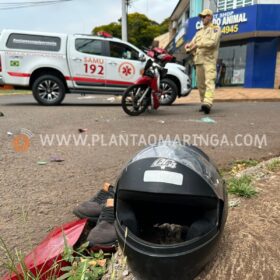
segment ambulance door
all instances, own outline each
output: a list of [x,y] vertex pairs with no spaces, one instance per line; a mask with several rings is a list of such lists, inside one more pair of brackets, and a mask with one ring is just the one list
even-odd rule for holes
[[106,68],[108,72],[106,83],[107,88],[115,88],[120,87],[125,88],[131,85],[140,77],[141,69],[144,69],[145,62],[141,62],[139,59],[139,51],[124,43],[123,42],[109,41],[109,56],[107,62]]
[[104,40],[96,38],[73,37],[70,39],[68,52],[70,71],[71,75],[70,79],[73,81],[75,88],[81,88],[90,90],[95,89],[104,89],[105,85],[106,77],[106,64],[105,62],[106,58],[104,55]]

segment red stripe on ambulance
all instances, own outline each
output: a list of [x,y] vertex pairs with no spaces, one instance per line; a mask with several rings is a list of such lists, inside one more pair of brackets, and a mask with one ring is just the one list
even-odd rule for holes
[[[109,85],[131,85],[134,83],[124,81],[108,80],[97,79],[93,78],[81,77],[75,77],[65,76],[65,79],[68,81],[72,80],[73,81],[79,82],[98,83],[103,84],[105,83]],[[29,77],[32,75],[28,73],[10,72],[8,72],[9,75],[15,77],[20,77],[24,78]]]
[[27,73],[12,72],[8,72],[9,75],[15,77],[30,77],[31,75]]

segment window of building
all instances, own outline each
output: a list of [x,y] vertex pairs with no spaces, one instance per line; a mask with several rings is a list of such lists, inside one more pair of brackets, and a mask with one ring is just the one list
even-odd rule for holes
[[75,47],[77,51],[93,55],[102,55],[102,42],[101,40],[91,39],[76,39],[75,43]]
[[254,4],[254,0],[217,0],[217,3],[218,11],[225,11],[237,8],[244,7],[249,5],[253,5]]
[[183,22],[182,19],[179,19],[178,21],[178,25],[177,30],[180,31],[180,30],[183,26]]
[[190,11],[188,8],[185,13],[185,18],[186,20],[189,19],[190,15]]
[[217,12],[217,1],[210,1],[209,6],[209,7],[213,12]]
[[110,56],[112,57],[124,59],[139,60],[139,54],[136,50],[125,44],[114,42],[110,42]]
[[244,84],[245,75],[246,61],[246,55],[247,47],[246,43],[242,43],[231,46],[222,46],[219,51],[219,56],[217,66],[217,82],[218,86],[240,85]]

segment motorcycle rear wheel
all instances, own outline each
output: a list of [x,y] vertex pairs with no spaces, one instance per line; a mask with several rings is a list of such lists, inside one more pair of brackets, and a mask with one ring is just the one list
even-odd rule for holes
[[129,87],[124,93],[122,97],[122,107],[125,113],[131,116],[137,116],[146,111],[147,108],[149,104],[150,96],[150,92],[148,92],[148,93],[139,104],[139,99],[141,98],[148,87],[147,85],[134,85],[130,87]]

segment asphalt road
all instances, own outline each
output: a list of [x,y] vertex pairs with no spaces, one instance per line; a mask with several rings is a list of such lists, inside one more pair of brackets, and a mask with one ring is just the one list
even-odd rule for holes
[[[75,204],[88,199],[95,194],[105,181],[113,183],[128,160],[148,143],[152,143],[159,139],[173,138],[186,140],[199,146],[214,160],[220,168],[224,168],[233,161],[243,159],[262,159],[280,155],[280,139],[279,102],[216,103],[210,118],[214,123],[205,122],[200,119],[205,116],[198,112],[199,104],[174,105],[169,107],[160,107],[158,111],[146,113],[138,117],[129,117],[122,110],[117,99],[99,96],[94,98],[90,96],[82,97],[78,95],[67,96],[62,105],[54,107],[38,106],[31,96],[14,96],[0,96],[0,112],[4,112],[4,117],[0,117],[0,217],[1,236],[10,248],[18,247],[26,252],[43,238],[47,230],[74,218],[71,212]],[[14,137],[23,131],[30,137],[30,146],[27,152],[17,152],[12,145]],[[42,140],[47,136],[51,138],[55,135],[53,144],[44,146]],[[57,143],[63,136],[70,139],[68,145]],[[73,142],[80,135],[86,143],[77,145]],[[64,162],[50,162],[50,158],[55,156],[62,158]],[[79,134],[78,128],[87,128],[87,132]],[[37,161],[46,161],[46,165],[39,165]]]
[[[122,111],[117,98],[98,96],[90,96],[82,97],[78,95],[68,95],[61,106],[53,107],[38,106],[31,96],[0,96],[0,109],[6,116],[0,120],[0,136],[2,141],[7,138],[7,130],[15,133],[24,128],[31,131],[34,135],[31,141],[30,151],[32,154],[32,145],[38,142],[40,134],[77,134],[78,128],[88,128],[88,142],[83,146],[75,147],[73,142],[67,147],[59,147],[65,151],[78,152],[84,156],[92,159],[99,168],[104,168],[104,163],[115,166],[117,162],[125,162],[146,144],[153,143],[157,139],[168,138],[186,140],[201,147],[205,152],[209,154],[220,167],[238,159],[259,159],[280,155],[280,140],[279,103],[267,102],[217,103],[211,115],[208,116],[217,123],[205,123],[200,120],[206,116],[198,112],[198,104],[175,105],[168,107],[160,107],[158,111],[147,113],[137,117],[129,117]],[[125,135],[130,145],[119,145],[114,139],[120,140]],[[55,153],[56,146],[51,150]],[[110,158],[110,163],[104,160]],[[4,151],[8,148],[3,145]],[[28,158],[28,153],[23,155]],[[93,137],[94,143],[90,141]]]

